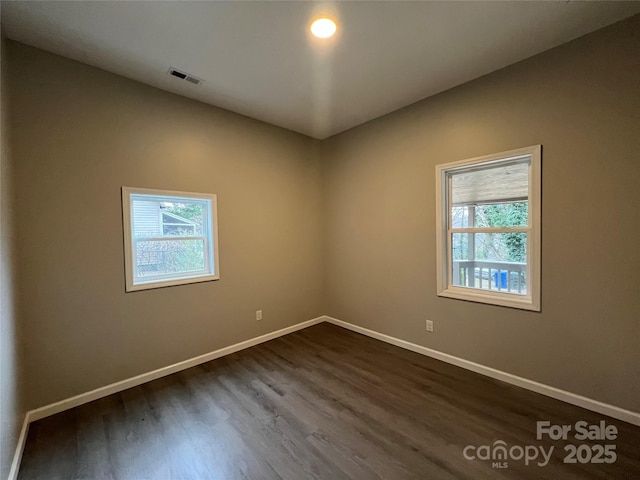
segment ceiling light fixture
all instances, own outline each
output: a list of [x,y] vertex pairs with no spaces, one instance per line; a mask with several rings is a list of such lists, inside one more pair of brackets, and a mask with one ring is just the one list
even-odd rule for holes
[[337,28],[336,24],[333,20],[326,18],[321,18],[316,20],[312,23],[310,28],[313,35],[319,38],[329,38],[335,34]]

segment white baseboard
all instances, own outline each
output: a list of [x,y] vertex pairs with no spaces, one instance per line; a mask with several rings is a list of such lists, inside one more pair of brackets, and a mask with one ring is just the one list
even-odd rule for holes
[[636,425],[640,427],[640,413],[631,411],[550,386],[489,367],[403,340],[324,315],[324,321],[405,349],[443,361],[483,375],[509,383],[537,393],[541,394],[602,414]]
[[142,384],[192,367],[239,351],[276,338],[308,327],[323,322],[325,317],[319,317],[303,322],[257,337],[186,360],[149,372],[114,383],[29,411],[27,415],[30,423],[72,408]]
[[29,428],[30,419],[28,411],[25,415],[20,434],[18,438],[16,449],[8,476],[8,480],[17,480],[18,476],[19,469],[24,449]]

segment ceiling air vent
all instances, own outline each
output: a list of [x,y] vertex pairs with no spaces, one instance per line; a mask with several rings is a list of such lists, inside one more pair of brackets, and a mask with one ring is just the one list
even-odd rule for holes
[[175,77],[179,79],[187,81],[196,85],[200,85],[201,84],[203,80],[174,68],[170,68],[168,72],[169,74],[170,75]]

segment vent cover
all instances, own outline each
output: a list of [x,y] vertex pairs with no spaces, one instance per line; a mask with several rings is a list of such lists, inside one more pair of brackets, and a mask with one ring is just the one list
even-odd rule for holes
[[169,68],[168,74],[181,80],[184,80],[196,85],[199,85],[204,81],[194,76],[174,68]]

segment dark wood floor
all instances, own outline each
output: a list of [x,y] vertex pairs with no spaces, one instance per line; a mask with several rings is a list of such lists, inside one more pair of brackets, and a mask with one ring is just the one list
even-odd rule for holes
[[[32,423],[18,479],[154,479],[331,479],[481,479],[485,478],[550,479],[640,479],[640,428],[635,427],[327,324],[322,324]],[[466,445],[492,445],[500,439],[510,446],[555,447],[550,463],[544,467],[509,459],[507,468],[492,468],[491,460],[466,460],[462,454]],[[573,424],[581,419],[595,424],[603,419],[620,430],[614,442],[553,442],[536,440],[536,420],[548,420],[554,424]],[[610,464],[563,464],[566,443],[616,444],[617,462]]]

